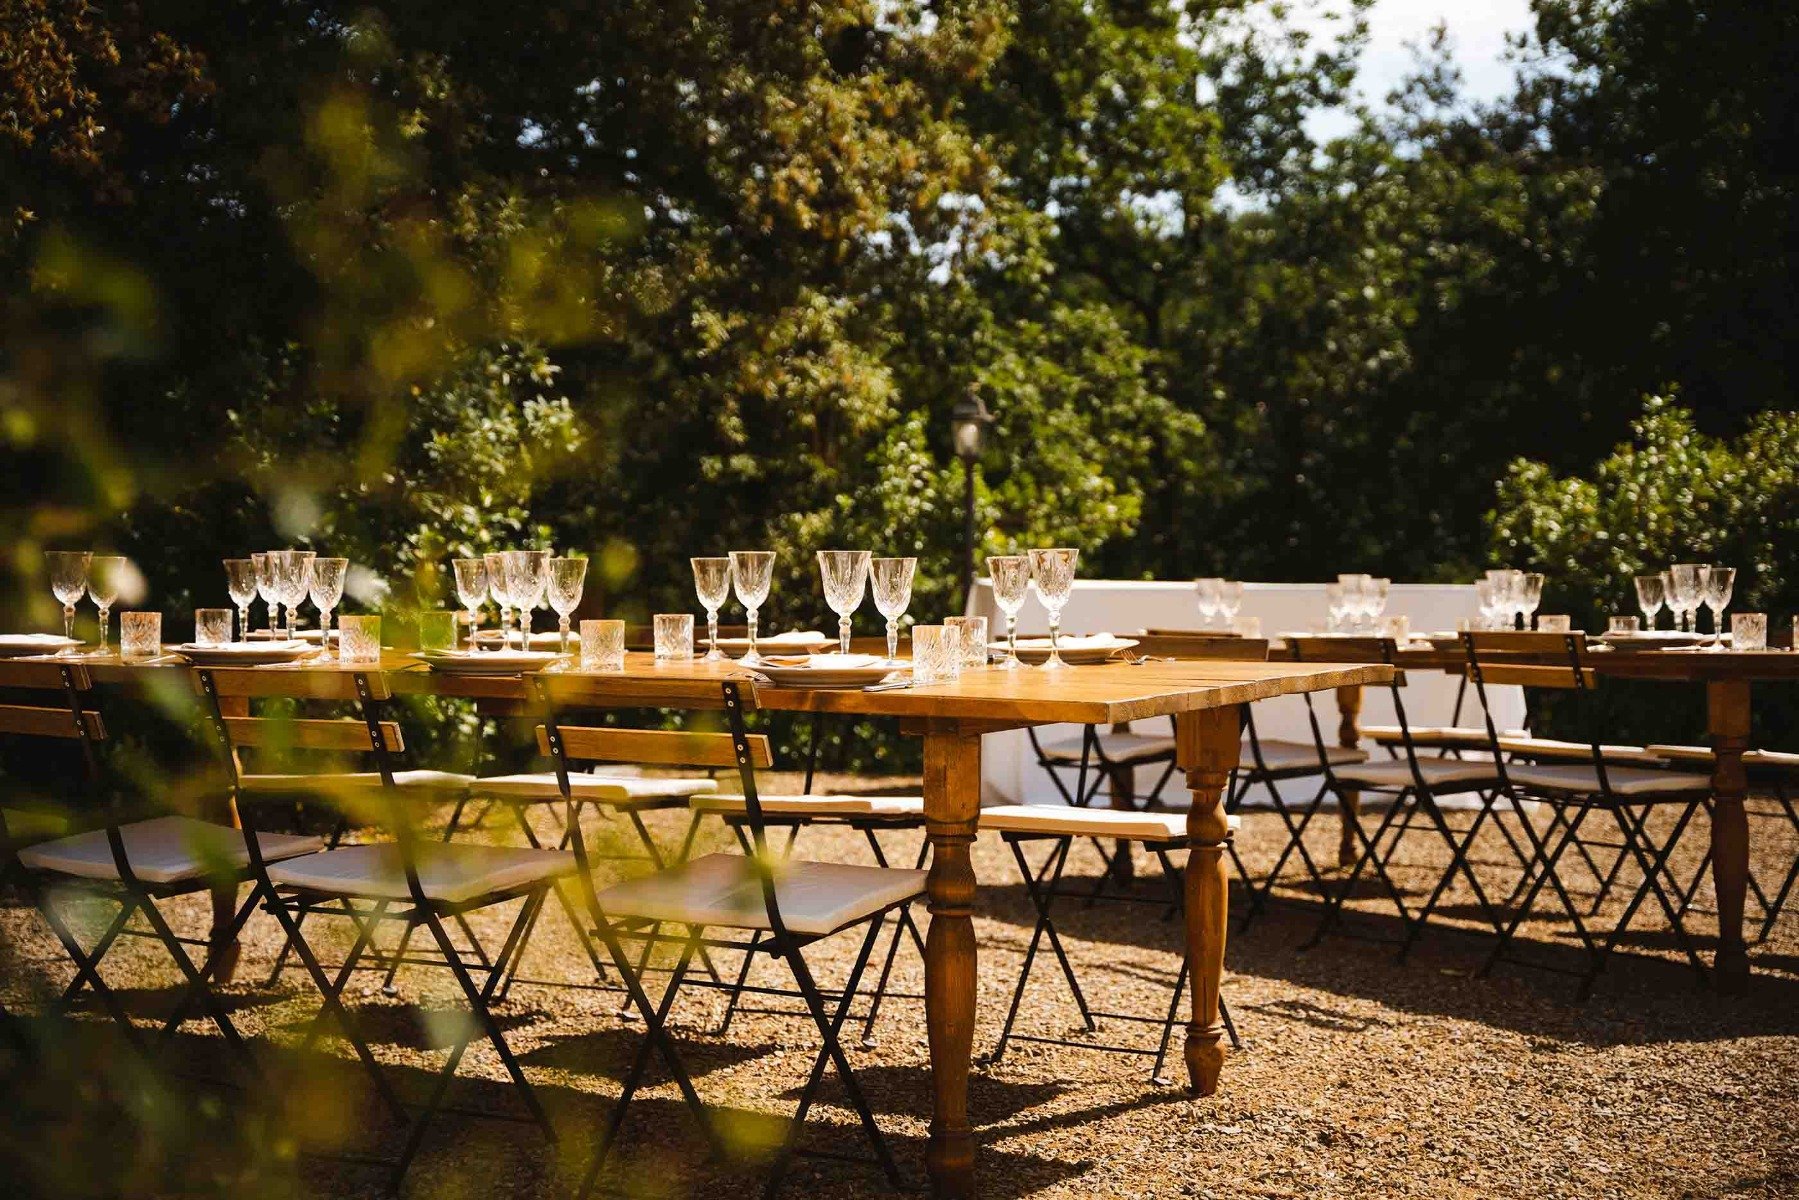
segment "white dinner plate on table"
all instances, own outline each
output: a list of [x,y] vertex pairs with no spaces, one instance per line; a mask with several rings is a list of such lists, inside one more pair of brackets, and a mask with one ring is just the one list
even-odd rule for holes
[[755,667],[754,671],[778,687],[824,689],[850,689],[870,686],[884,681],[897,672],[909,670],[904,665],[896,666],[879,656],[856,654],[821,654],[817,655],[773,658]]
[[0,635],[0,658],[7,658],[54,654],[83,645],[78,640],[58,635],[42,633]]
[[317,645],[300,640],[278,641],[237,642],[218,645],[181,644],[171,649],[194,666],[252,666],[290,663],[317,651]]
[[[529,645],[533,647],[548,648],[560,648],[560,634],[556,632],[535,632],[530,635]],[[479,630],[475,636],[475,641],[478,646],[486,647],[490,646],[497,647],[502,643],[502,633],[496,629]],[[578,633],[571,631],[570,638],[571,644],[578,643]],[[508,636],[515,645],[518,639],[516,629]]]
[[[837,644],[837,640],[817,631],[790,631],[782,633],[757,637],[757,651],[762,654],[805,654]],[[728,654],[746,654],[751,646],[746,637],[722,638],[718,640],[718,649]],[[695,647],[708,645],[703,628],[696,627]]]
[[1695,646],[1709,640],[1710,635],[1670,630],[1599,634],[1595,640],[1621,651],[1668,649]]
[[558,661],[561,656],[556,653],[514,650],[492,651],[420,651],[411,656],[426,663],[432,670],[450,674],[475,675],[512,675],[540,671]]
[[[1072,665],[1092,664],[1105,662],[1121,651],[1130,649],[1140,644],[1136,639],[1119,637],[1108,632],[1084,636],[1061,636],[1058,640],[1058,650],[1063,661]],[[1038,664],[1047,661],[1052,646],[1048,637],[1032,637],[1017,639],[1018,659],[1028,664]],[[1005,639],[989,642],[989,652],[1004,655],[1008,646]]]
[[[293,639],[315,644],[319,643],[321,639],[321,631],[315,628],[297,630]],[[253,630],[246,636],[246,640],[256,642],[267,642],[273,640],[273,634],[269,629]],[[330,632],[329,638],[332,643],[337,643],[339,636],[339,630],[334,627]]]

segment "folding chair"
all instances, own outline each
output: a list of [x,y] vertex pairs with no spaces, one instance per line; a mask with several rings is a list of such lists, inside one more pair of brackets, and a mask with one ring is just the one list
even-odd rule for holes
[[[300,1042],[302,1053],[311,1048],[333,1016],[390,1111],[409,1125],[401,1152],[391,1166],[390,1185],[398,1189],[435,1116],[446,1109],[447,1090],[477,1033],[484,1035],[500,1059],[532,1122],[555,1144],[554,1130],[491,1012],[495,992],[522,940],[523,931],[554,883],[574,870],[574,856],[563,852],[423,840],[416,831],[416,804],[394,781],[389,754],[404,748],[399,724],[384,718],[383,706],[391,697],[384,675],[346,670],[315,670],[308,681],[313,698],[353,702],[361,720],[224,716],[221,698],[265,694],[270,678],[253,669],[199,670],[198,683],[210,706],[223,759],[235,790],[240,777],[236,760],[239,748],[275,745],[316,751],[367,752],[376,763],[375,782],[318,775],[314,795],[338,806],[346,816],[372,820],[393,835],[389,842],[348,845],[277,861],[263,850],[271,838],[255,829],[254,806],[243,805],[244,838],[259,886],[324,1002]],[[448,969],[462,991],[475,1020],[458,1034],[418,1116],[411,1118],[344,1006],[342,993],[384,922],[427,928],[441,957],[406,960]],[[335,975],[328,975],[301,928],[303,916],[322,910],[349,917],[356,927],[355,940]],[[514,901],[523,901],[500,950],[489,957],[465,921],[467,914]],[[475,962],[450,939],[444,921],[456,919],[472,944]]]
[[[795,1155],[846,1159],[850,1156],[802,1149],[798,1141],[827,1064],[834,1066],[882,1171],[897,1187],[901,1177],[842,1047],[839,1035],[880,931],[877,918],[925,893],[925,871],[778,859],[769,852],[764,807],[756,789],[754,770],[772,765],[767,738],[746,733],[744,714],[754,697],[748,685],[727,679],[721,687],[730,734],[659,734],[680,741],[680,753],[691,762],[738,767],[753,852],[747,855],[712,854],[595,892],[582,835],[577,831],[573,845],[593,922],[646,1025],[646,1036],[624,1080],[620,1097],[600,1134],[599,1146],[577,1193],[585,1198],[597,1183],[653,1052],[657,1051],[715,1148],[720,1140],[667,1029],[668,1009],[701,946],[729,948],[781,959],[787,964],[823,1041],[800,1095],[791,1129],[773,1161],[763,1194],[775,1195]],[[643,990],[639,971],[623,949],[626,938],[661,939],[663,927],[684,927],[681,953],[660,1002],[653,1004]],[[828,994],[817,985],[802,951],[818,940],[865,925],[867,929],[842,990]],[[540,683],[546,738],[559,759],[611,731],[562,729]],[[752,935],[748,941],[707,934],[709,928]]]
[[[1168,902],[1178,913],[1185,897],[1183,879],[1169,859],[1170,852],[1188,847],[1185,814],[1136,812],[1057,805],[1011,805],[981,809],[979,829],[999,833],[1010,848],[1035,910],[1036,918],[1000,1037],[986,1062],[999,1062],[1011,1040],[1078,1047],[1112,1053],[1153,1057],[1151,1080],[1161,1086],[1171,1082],[1161,1074],[1190,971],[1183,942],[1180,965],[1165,1014],[1157,1016],[1095,1010],[1089,1005],[1053,920],[1052,907],[1060,895],[1069,853],[1076,838],[1103,838],[1140,845],[1156,856],[1170,891]],[[1089,1034],[1098,1031],[1097,1018],[1162,1026],[1157,1048],[1013,1032],[1015,1023],[1041,945],[1046,937]],[[1050,851],[1042,867],[1033,869],[1022,848],[1025,842],[1050,841]],[[1233,1047],[1242,1048],[1234,1022],[1221,1000],[1221,1012]],[[1117,899],[1159,904],[1165,901],[1128,896]],[[1232,832],[1240,827],[1240,818],[1233,814],[1227,818]]]
[[[1398,944],[1402,959],[1415,944],[1453,879],[1460,874],[1467,882],[1496,933],[1502,928],[1502,918],[1487,896],[1467,857],[1490,815],[1516,853],[1522,855],[1497,814],[1501,780],[1493,763],[1418,754],[1419,747],[1406,736],[1410,729],[1403,698],[1404,676],[1397,672],[1388,687],[1401,733],[1403,757],[1339,767],[1327,764],[1327,786],[1340,800],[1345,787],[1357,790],[1365,806],[1370,793],[1379,798],[1385,810],[1372,838],[1354,821],[1351,826],[1362,850],[1339,887],[1327,895],[1324,912],[1308,946],[1315,945],[1338,923],[1346,903],[1363,871],[1371,867],[1394,905],[1404,930]],[[1421,828],[1433,831],[1450,852],[1450,860],[1418,915],[1409,911],[1389,869],[1407,833]],[[1390,637],[1294,637],[1288,642],[1295,661],[1377,662],[1392,665],[1398,648]],[[1470,793],[1478,797],[1481,806],[1465,830],[1454,829],[1438,799]],[[1316,710],[1309,695],[1305,699],[1315,738],[1323,741]],[[1300,829],[1318,810],[1316,805],[1306,813]]]
[[[90,988],[133,1047],[144,1050],[128,1012],[99,974],[100,963],[122,936],[149,936],[162,943],[187,983],[159,1039],[169,1039],[197,1003],[254,1075],[255,1062],[211,986],[220,947],[230,943],[266,892],[260,882],[217,940],[178,937],[158,908],[158,902],[253,878],[257,848],[242,832],[179,814],[126,821],[118,797],[102,797],[94,746],[107,738],[102,716],[85,702],[92,683],[85,667],[74,663],[0,661],[0,687],[34,695],[34,702],[0,705],[0,732],[26,737],[73,741],[81,746],[83,770],[68,799],[86,820],[104,813],[104,826],[24,847],[16,854],[30,881],[35,902],[78,970],[58,1006],[64,1009],[84,987]],[[119,909],[93,946],[85,948],[58,909],[54,892],[76,890],[117,903]],[[270,859],[283,860],[318,850],[318,838],[274,835],[261,849]],[[194,945],[207,949],[197,968],[186,948]],[[133,917],[141,915],[150,932],[132,929]]]
[[[1598,677],[1584,662],[1584,635],[1526,632],[1495,633],[1469,632],[1463,635],[1471,678],[1487,715],[1491,745],[1506,793],[1541,801],[1556,815],[1546,838],[1525,822],[1534,853],[1525,873],[1529,881],[1517,908],[1482,968],[1483,975],[1502,959],[1545,885],[1555,892],[1586,952],[1587,964],[1581,975],[1580,996],[1587,996],[1646,897],[1656,897],[1692,967],[1704,978],[1706,971],[1665,883],[1680,891],[1668,868],[1668,859],[1694,814],[1710,799],[1710,776],[1639,765],[1620,765],[1607,755],[1590,699]],[[1590,735],[1585,763],[1508,763],[1500,760],[1501,739],[1492,720],[1486,686],[1507,683],[1569,692]],[[1639,869],[1642,879],[1613,929],[1599,942],[1587,928],[1558,870],[1567,849],[1578,839],[1583,824],[1595,810],[1613,815],[1622,851]],[[1658,847],[1648,826],[1649,811],[1664,804],[1677,808],[1673,832]],[[1602,896],[1616,875],[1616,868],[1597,880]],[[1563,659],[1547,666],[1543,659]]]

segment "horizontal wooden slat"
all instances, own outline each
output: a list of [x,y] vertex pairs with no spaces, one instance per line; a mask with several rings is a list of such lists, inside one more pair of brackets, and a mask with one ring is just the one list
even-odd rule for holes
[[1199,660],[1266,661],[1268,654],[1268,640],[1262,638],[1226,637],[1173,633],[1146,633],[1136,636],[1139,644],[1130,651],[1133,655]]
[[1288,649],[1296,661],[1317,662],[1350,662],[1375,663],[1387,661],[1386,652],[1391,640],[1373,636],[1362,637],[1296,636],[1287,639]]
[[1482,661],[1480,667],[1482,679],[1488,684],[1558,689],[1572,689],[1583,684],[1590,689],[1597,684],[1596,673],[1590,669],[1580,671],[1582,679],[1577,682],[1575,670],[1571,667],[1520,665]]
[[1545,655],[1550,654],[1567,655],[1569,634],[1534,631],[1474,631],[1468,635],[1478,653],[1508,653]]
[[[280,696],[307,699],[350,701],[358,699],[354,678],[355,672],[326,664],[305,667],[223,668],[211,671],[218,692],[221,696],[252,697]],[[391,694],[386,678],[379,670],[367,671],[371,699],[386,700]]]
[[[70,709],[66,707],[42,707],[23,705],[0,705],[0,734],[69,739],[78,739],[80,735]],[[86,712],[84,716],[90,741],[100,741],[106,738],[104,723],[98,712]]]
[[[373,749],[368,728],[364,722],[351,719],[305,719],[226,717],[225,722],[232,745],[243,747],[282,747],[334,751],[369,751]],[[380,725],[389,750],[398,752],[404,749],[402,729],[396,722],[382,721]]]
[[[561,726],[560,730],[565,749],[570,757],[610,762],[692,766],[732,767],[738,765],[731,736],[723,733],[641,730]],[[773,762],[769,739],[764,735],[750,735],[748,739],[754,768],[769,768]],[[537,733],[540,753],[550,754],[546,727],[538,726]]]
[[[33,660],[0,659],[0,688],[61,691],[65,687],[63,678],[64,664],[51,661]],[[77,691],[91,688],[91,677],[87,667],[78,663],[71,663],[66,667]]]

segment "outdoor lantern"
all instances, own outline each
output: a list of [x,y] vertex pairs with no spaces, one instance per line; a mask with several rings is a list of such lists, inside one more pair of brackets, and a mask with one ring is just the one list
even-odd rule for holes
[[963,462],[965,473],[965,526],[961,582],[965,608],[972,591],[974,569],[975,521],[975,491],[974,468],[984,446],[987,428],[993,421],[975,389],[971,387],[969,393],[955,404],[951,411],[952,442],[955,454]]

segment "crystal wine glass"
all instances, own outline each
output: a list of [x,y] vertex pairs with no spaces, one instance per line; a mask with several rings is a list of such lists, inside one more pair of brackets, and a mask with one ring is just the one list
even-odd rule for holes
[[559,653],[566,655],[570,652],[570,616],[581,603],[588,560],[579,556],[548,559],[547,598],[550,606],[559,616]]
[[851,616],[863,601],[866,592],[871,558],[870,551],[818,551],[819,568],[827,604],[839,617],[840,653],[849,654],[852,623]]
[[1708,649],[1722,651],[1723,614],[1731,598],[1736,570],[1725,566],[1713,565],[1701,569],[1701,601],[1713,613],[1714,629],[1713,640]]
[[285,640],[292,640],[298,635],[298,607],[307,598],[310,582],[311,564],[316,556],[314,552],[290,549],[276,552],[275,571],[278,599],[285,607]]
[[1059,656],[1058,643],[1060,615],[1069,598],[1078,561],[1078,549],[1066,548],[1032,549],[1029,554],[1034,585],[1040,601],[1048,612],[1050,636],[1050,652],[1041,669],[1056,670],[1068,666]]
[[1006,617],[1008,650],[1007,657],[994,669],[1017,670],[1022,666],[1016,655],[1016,633],[1017,617],[1028,594],[1031,577],[1030,558],[1021,555],[989,556],[987,563],[996,605]]
[[[522,648],[529,649],[531,629],[530,614],[536,588],[531,551],[513,550],[503,553],[507,595],[516,615],[516,621],[519,628]],[[503,644],[510,647],[509,636]]]
[[258,597],[264,602],[270,635],[273,636],[278,623],[274,557],[275,551],[253,553],[251,557],[255,565]]
[[877,610],[886,618],[887,660],[888,664],[897,663],[898,635],[898,622],[909,606],[917,564],[916,557],[872,559],[870,565],[872,590]]
[[1520,586],[1517,598],[1518,610],[1524,628],[1533,627],[1536,612],[1540,605],[1546,576],[1542,573],[1532,572],[1519,573]]
[[1343,584],[1336,582],[1325,584],[1324,591],[1327,618],[1325,629],[1326,633],[1336,633],[1340,631],[1344,613],[1345,591]]
[[770,593],[776,551],[732,551],[730,557],[734,587],[738,600],[746,609],[748,651],[740,661],[747,666],[761,665],[764,661],[757,650],[758,611]]
[[100,635],[99,650],[103,654],[109,646],[110,609],[117,600],[122,583],[127,561],[123,556],[109,555],[93,555],[89,562],[87,590],[98,611]]
[[1224,622],[1224,628],[1229,631],[1235,628],[1236,616],[1241,607],[1244,593],[1244,586],[1241,581],[1220,581],[1219,594],[1219,610]]
[[1634,583],[1638,606],[1644,614],[1643,629],[1654,631],[1656,615],[1663,606],[1665,598],[1665,577],[1659,574],[1634,577]]
[[1694,627],[1702,593],[1701,573],[1704,568],[1698,564],[1675,564],[1669,568],[1667,590],[1670,607],[1680,615],[1679,627],[1684,633],[1688,627],[1688,614],[1694,614]]
[[691,561],[697,596],[707,614],[710,650],[704,657],[704,661],[718,661],[725,657],[718,648],[718,613],[729,598],[732,580],[732,560],[727,557],[693,557]]
[[88,566],[91,556],[90,552],[54,551],[47,554],[53,596],[63,605],[65,622],[65,637],[73,641],[73,631],[76,607],[86,591]]
[[470,650],[474,649],[475,634],[478,626],[478,609],[487,602],[489,591],[489,579],[486,559],[482,558],[453,559],[453,571],[458,599],[467,615],[468,623],[468,645]]
[[1478,614],[1478,629],[1488,630],[1497,628],[1501,601],[1498,583],[1488,575],[1474,582]]
[[548,607],[547,596],[549,581],[549,563],[553,552],[548,549],[524,551],[528,564],[526,581],[527,595],[517,600],[520,605],[524,627],[523,649],[529,649],[531,626],[531,612]]
[[227,577],[227,588],[229,596],[238,611],[240,631],[239,641],[247,638],[250,626],[250,605],[257,597],[258,576],[255,561],[251,558],[223,559]]
[[1201,618],[1201,627],[1209,630],[1219,611],[1220,599],[1220,589],[1225,581],[1216,577],[1203,577],[1195,580],[1196,606]]
[[342,599],[348,566],[348,558],[330,557],[317,557],[308,566],[308,596],[320,613],[321,649],[328,657],[330,653],[330,634],[332,614]]
[[502,648],[510,645],[510,626],[509,617],[512,601],[507,568],[507,552],[494,552],[484,556],[492,599],[496,605]]

